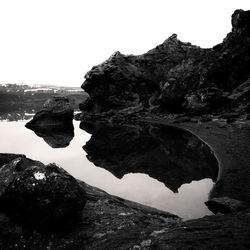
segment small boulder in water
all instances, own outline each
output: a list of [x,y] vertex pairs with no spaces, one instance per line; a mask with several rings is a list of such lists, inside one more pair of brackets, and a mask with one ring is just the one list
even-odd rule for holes
[[59,126],[63,125],[64,126],[68,124],[72,124],[73,117],[73,113],[74,111],[69,102],[68,98],[64,97],[55,97],[48,99],[44,104],[41,110],[36,113],[32,120],[27,123],[26,127],[31,129],[39,127],[52,126]]
[[237,212],[246,208],[247,208],[246,203],[242,201],[228,197],[219,197],[217,198],[213,198],[206,202],[205,203],[210,210],[214,213],[225,213],[223,214]]

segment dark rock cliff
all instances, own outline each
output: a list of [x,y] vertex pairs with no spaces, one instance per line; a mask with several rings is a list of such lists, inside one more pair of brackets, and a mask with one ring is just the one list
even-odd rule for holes
[[[177,35],[174,34],[160,45],[144,54],[138,56],[128,55],[124,55],[119,52],[114,53],[108,60],[101,64],[93,67],[85,76],[86,79],[82,87],[91,97],[79,107],[84,111],[95,113],[123,110],[154,110],[167,112],[192,111],[211,112],[219,110],[226,105],[232,108],[232,99],[227,98],[236,88],[250,78],[250,11],[236,10],[232,16],[232,30],[227,36],[222,43],[217,45],[210,49],[203,49],[197,46],[182,42],[177,39]],[[211,105],[214,99],[210,92],[215,93],[215,105]],[[234,100],[233,105],[239,107],[239,102]],[[205,94],[209,91],[208,98]]]

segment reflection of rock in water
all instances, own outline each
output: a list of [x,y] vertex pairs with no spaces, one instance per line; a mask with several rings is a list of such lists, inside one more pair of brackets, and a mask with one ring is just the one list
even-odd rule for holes
[[67,126],[56,126],[42,127],[32,128],[36,135],[43,138],[46,143],[53,148],[62,148],[67,147],[74,136],[74,128],[72,122],[71,124],[67,124]]
[[82,122],[80,127],[93,135],[83,148],[87,153],[88,159],[98,166],[105,168],[121,179],[126,173],[144,173],[162,182],[175,193],[181,185],[185,183],[189,183],[193,180],[200,180],[206,178],[210,178],[216,181],[218,170],[218,163],[213,153],[208,146],[191,133],[180,129],[168,126],[145,125],[144,127],[135,126],[115,125],[100,123],[91,124]]
[[43,106],[41,110],[36,113],[32,120],[29,121],[25,126],[28,128],[33,130],[38,136],[43,138],[47,144],[54,148],[58,148],[67,147],[74,136],[74,129],[72,121],[73,119],[73,109],[70,104],[68,98],[64,97],[54,97],[47,100]]

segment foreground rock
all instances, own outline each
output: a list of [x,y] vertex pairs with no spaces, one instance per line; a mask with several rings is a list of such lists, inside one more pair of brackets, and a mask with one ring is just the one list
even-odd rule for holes
[[4,165],[17,158],[26,158],[26,156],[21,154],[16,154],[4,153],[0,153],[0,168]]
[[33,129],[37,129],[46,127],[65,126],[72,126],[73,114],[74,111],[69,102],[68,98],[64,97],[54,97],[52,98],[47,100],[40,111],[37,112],[31,121],[29,121],[26,125],[27,128]]
[[9,215],[10,217],[24,225],[34,227],[54,225],[57,226],[58,223],[66,223],[67,220],[75,217],[78,212],[82,210],[86,202],[86,197],[84,189],[80,186],[76,180],[66,172],[54,164],[50,164],[46,166],[40,162],[23,157],[19,157],[1,167],[0,172],[0,210]]
[[175,34],[169,38],[162,44],[142,55],[137,56],[129,55],[124,55],[119,52],[114,53],[108,60],[101,64],[92,68],[85,76],[86,79],[82,87],[90,96],[86,102],[81,104],[80,108],[85,112],[96,113],[112,111],[117,112],[123,110],[127,112],[142,110],[146,110],[149,112],[179,112],[184,111],[198,113],[205,113],[220,112],[233,109],[238,108],[245,112],[245,107],[249,100],[249,89],[250,45],[249,41],[250,33],[250,11],[236,10],[232,16],[232,30],[227,36],[222,43],[217,45],[210,49],[204,49],[178,40]]
[[[250,211],[248,207],[245,210],[225,215],[220,214],[190,221],[183,222],[177,217],[171,214],[164,212],[132,202],[110,195],[99,189],[90,186],[81,182],[77,183],[86,190],[87,203],[77,220],[66,222],[59,228],[46,227],[46,230],[33,230],[24,226],[4,213],[0,212],[0,249],[32,249],[36,250],[49,249],[117,249],[237,249],[248,249],[250,242],[249,232],[250,216]],[[32,161],[36,163],[34,164],[39,166],[39,162]]]

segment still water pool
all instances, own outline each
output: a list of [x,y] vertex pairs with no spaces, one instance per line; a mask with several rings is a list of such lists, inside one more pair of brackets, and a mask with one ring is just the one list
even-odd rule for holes
[[[202,217],[211,214],[204,202],[208,200],[209,193],[217,177],[218,169],[218,164],[210,148],[196,137],[185,131],[176,130],[172,128],[152,126],[143,127],[127,126],[117,126],[101,124],[94,125],[88,124],[82,124],[80,129],[80,122],[74,120],[74,134],[64,137],[59,132],[58,136],[46,135],[38,135],[24,126],[28,122],[24,120],[13,121],[1,120],[0,125],[0,153],[14,153],[23,154],[32,159],[38,160],[46,164],[53,162],[62,167],[76,178],[82,180],[90,185],[100,188],[111,194],[176,214],[186,220]],[[64,140],[68,140],[68,143],[62,143],[60,148],[60,143]]]

